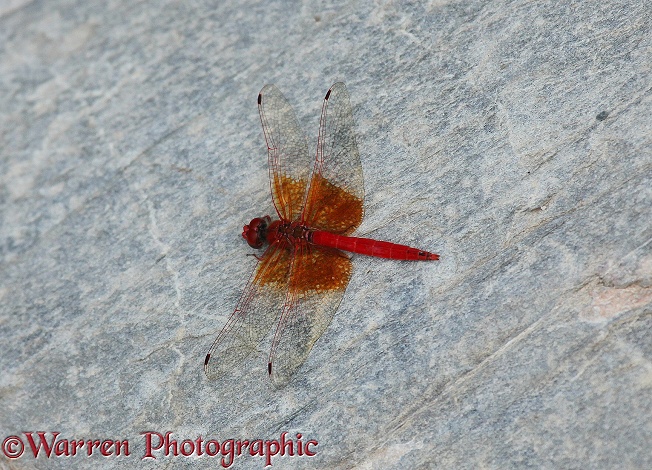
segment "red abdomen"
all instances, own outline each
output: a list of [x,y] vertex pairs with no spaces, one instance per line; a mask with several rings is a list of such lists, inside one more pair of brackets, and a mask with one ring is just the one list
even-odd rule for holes
[[395,243],[364,238],[343,236],[323,231],[311,231],[307,240],[317,245],[339,249],[345,251],[376,257],[400,260],[439,260],[439,255],[422,250]]

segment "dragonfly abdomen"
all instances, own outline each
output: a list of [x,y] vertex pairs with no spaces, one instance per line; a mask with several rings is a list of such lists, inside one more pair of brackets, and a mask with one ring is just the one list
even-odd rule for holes
[[401,260],[439,260],[439,255],[404,245],[383,241],[365,238],[344,236],[318,230],[310,232],[307,240],[317,245],[334,248],[354,253],[383,258]]

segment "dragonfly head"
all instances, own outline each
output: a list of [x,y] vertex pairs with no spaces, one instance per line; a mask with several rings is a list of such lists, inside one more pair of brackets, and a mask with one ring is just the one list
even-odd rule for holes
[[266,240],[266,236],[267,228],[271,222],[271,218],[268,216],[260,218],[254,218],[249,224],[244,226],[242,236],[252,248],[258,249],[262,248]]

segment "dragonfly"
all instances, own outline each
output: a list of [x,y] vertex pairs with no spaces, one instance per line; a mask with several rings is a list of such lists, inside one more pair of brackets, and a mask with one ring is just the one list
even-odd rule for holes
[[275,85],[266,85],[258,95],[258,107],[268,152],[269,184],[277,219],[273,220],[269,215],[255,218],[243,228],[242,236],[253,249],[266,248],[262,255],[256,255],[257,263],[232,314],[210,348],[204,362],[204,369],[208,379],[217,379],[229,373],[257,351],[260,344],[276,324],[268,359],[267,371],[273,385],[279,387],[285,384],[306,360],[313,346],[327,328],[340,304],[352,274],[351,253],[398,260],[439,260],[438,254],[390,242],[350,236],[362,222],[364,193],[362,167],[354,130],[354,119],[349,95],[344,83],[338,82],[329,89],[323,101],[319,127],[316,158],[309,158],[307,142],[290,103]]

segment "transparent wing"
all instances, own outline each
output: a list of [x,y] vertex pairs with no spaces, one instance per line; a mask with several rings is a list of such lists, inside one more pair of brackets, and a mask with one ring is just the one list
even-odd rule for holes
[[352,264],[349,258],[341,251],[317,246],[309,246],[305,243],[300,246],[295,254],[291,270],[287,296],[272,344],[268,366],[270,377],[276,388],[284,385],[295,372],[306,360],[313,346],[327,328],[341,301],[351,276]]
[[213,343],[205,359],[204,369],[208,379],[216,379],[223,375],[232,371],[244,361],[250,354],[256,350],[259,343],[270,330],[282,309],[287,295],[291,262],[291,253],[286,249],[278,244],[272,244],[266,250],[249,280],[241,296],[233,313]]
[[361,162],[355,138],[353,114],[348,93],[344,84],[339,82],[331,87],[325,97],[322,109],[317,150],[313,171],[302,217],[303,222],[310,227],[346,235],[352,233],[361,223],[363,216],[364,187]]
[[269,174],[272,199],[279,217],[287,221],[294,221],[299,217],[302,211],[305,194],[310,171],[310,158],[308,153],[306,140],[292,108],[282,93],[273,85],[266,85],[259,94],[258,99],[259,112],[268,150]]

